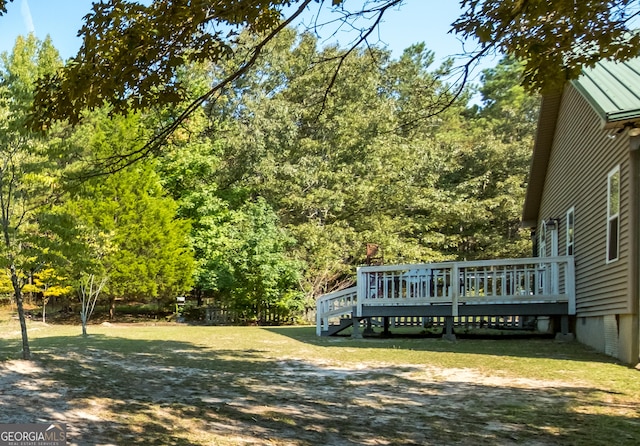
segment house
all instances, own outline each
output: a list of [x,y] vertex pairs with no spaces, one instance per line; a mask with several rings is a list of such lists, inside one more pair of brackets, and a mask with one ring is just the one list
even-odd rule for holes
[[585,70],[580,78],[567,83],[563,90],[543,96],[522,222],[535,232],[536,249],[538,256],[574,255],[576,312],[571,330],[579,341],[630,364],[638,364],[640,355],[640,324],[639,320],[640,290],[640,58],[621,63],[605,61]]

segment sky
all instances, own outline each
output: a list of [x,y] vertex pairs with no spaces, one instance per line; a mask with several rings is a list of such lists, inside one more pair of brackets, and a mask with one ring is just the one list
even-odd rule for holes
[[80,40],[77,36],[77,32],[82,25],[82,18],[91,10],[92,0],[15,0],[7,5],[7,14],[0,18],[0,52],[11,51],[17,36],[33,32],[38,38],[43,39],[50,34],[54,44],[64,59],[74,56],[81,44]]
[[[394,57],[398,57],[406,47],[419,42],[425,42],[428,49],[435,52],[437,63],[450,56],[462,53],[463,45],[457,37],[449,32],[451,23],[460,15],[459,2],[455,0],[407,0],[401,7],[388,11],[376,34],[370,39],[371,43],[387,46],[393,53]],[[15,0],[7,5],[8,13],[0,18],[0,52],[11,51],[17,36],[33,32],[38,38],[43,39],[48,35],[52,38],[54,45],[65,60],[75,54],[82,43],[76,34],[82,25],[84,16],[91,11],[92,0]],[[354,36],[340,31],[333,39],[345,46]],[[347,6],[363,1],[347,0]],[[487,61],[485,67],[496,62]]]

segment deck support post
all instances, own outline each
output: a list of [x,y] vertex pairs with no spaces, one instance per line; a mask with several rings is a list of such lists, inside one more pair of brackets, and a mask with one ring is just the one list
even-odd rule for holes
[[351,337],[355,339],[360,339],[363,337],[361,332],[360,331],[360,324],[361,320],[359,318],[353,317],[353,329]]
[[390,329],[390,318],[386,316],[384,317],[383,318],[383,334],[384,336],[388,336],[391,334]]
[[366,326],[364,330],[363,335],[370,335],[375,334],[375,332],[372,326],[372,322],[370,317],[366,319]]
[[561,328],[560,332],[556,334],[556,340],[566,342],[572,341],[575,339],[573,333],[569,332],[569,315],[562,315],[560,318],[560,322]]
[[454,321],[453,316],[446,316],[445,319],[445,326],[443,332],[442,338],[451,341],[455,341],[456,337],[454,333],[453,328]]

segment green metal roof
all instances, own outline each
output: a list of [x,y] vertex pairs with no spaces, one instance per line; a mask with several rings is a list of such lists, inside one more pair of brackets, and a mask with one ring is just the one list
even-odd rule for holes
[[625,62],[603,61],[599,62],[592,68],[585,69],[580,77],[571,83],[578,89],[589,102],[596,112],[598,112],[604,121],[607,128],[615,127],[640,118],[640,57]]

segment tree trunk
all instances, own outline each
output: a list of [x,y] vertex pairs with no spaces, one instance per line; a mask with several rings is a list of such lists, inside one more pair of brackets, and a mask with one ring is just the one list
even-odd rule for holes
[[113,321],[115,318],[115,297],[112,297],[110,300],[109,317],[110,321]]
[[[30,291],[25,297],[23,294],[23,300],[25,300],[26,299],[27,304],[33,304],[35,300],[34,301],[34,296],[33,291]],[[29,285],[33,285],[33,273],[31,270],[28,274],[28,283]]]
[[83,312],[81,312],[82,333],[82,336],[85,337],[87,336],[87,327],[86,329],[87,323],[87,315]]
[[28,340],[26,320],[24,311],[22,291],[16,269],[13,259],[11,259],[10,264],[11,281],[13,286],[17,310],[20,323],[22,339],[22,358],[26,361],[31,359],[30,349]]

